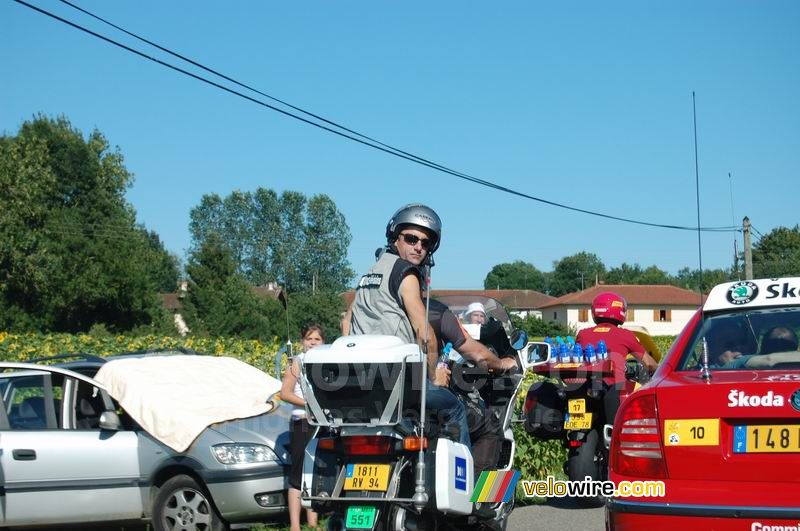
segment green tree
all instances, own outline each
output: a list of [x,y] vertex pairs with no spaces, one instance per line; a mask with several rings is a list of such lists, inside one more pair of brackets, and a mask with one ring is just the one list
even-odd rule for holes
[[722,269],[704,270],[702,274],[702,283],[700,273],[698,269],[691,269],[686,267],[679,270],[677,274],[673,279],[672,284],[689,290],[706,293],[717,284],[726,282],[736,279],[731,271]]
[[184,316],[190,329],[195,333],[213,336],[237,336],[241,338],[269,340],[285,336],[285,316],[283,308],[278,301],[260,298],[237,269],[233,253],[217,234],[211,234],[199,248],[193,250],[187,265],[187,272],[189,279],[188,295],[184,301]]
[[800,274],[800,225],[796,225],[794,228],[778,227],[762,237],[753,247],[752,257],[753,261],[753,273],[755,278],[774,278],[786,276],[792,276]]
[[530,289],[544,292],[547,287],[546,282],[545,274],[529,263],[519,260],[512,263],[504,263],[495,265],[487,275],[484,281],[484,289]]
[[157,294],[160,288],[177,277],[177,270],[168,270],[174,262],[158,239],[136,224],[134,211],[123,195],[133,180],[119,151],[111,151],[104,136],[96,129],[86,139],[64,118],[52,119],[39,116],[22,125],[16,137],[0,137],[0,189],[4,190],[0,204],[0,326],[12,330],[87,331],[94,324],[103,324],[111,331],[122,331],[161,320],[163,310]]
[[191,211],[190,231],[192,235],[193,247],[198,248],[214,233],[230,248],[236,269],[250,282],[259,285],[275,280],[290,292],[314,291],[339,292],[346,289],[354,274],[347,259],[347,248],[352,238],[344,217],[327,195],[316,195],[308,199],[302,193],[287,191],[279,195],[273,190],[259,188],[254,192],[234,192],[224,198],[214,194],[204,196],[200,204]]
[[673,280],[671,276],[666,272],[654,265],[643,270],[639,264],[631,264],[623,263],[620,267],[610,268],[603,278],[607,284],[657,284],[664,285],[671,284]]
[[594,253],[580,252],[554,262],[554,269],[552,273],[550,287],[550,295],[559,296],[569,293],[579,291],[594,284],[596,277],[603,278],[605,273],[605,267],[602,261]]
[[515,328],[526,331],[530,339],[546,337],[547,336],[558,336],[574,335],[575,331],[570,329],[564,325],[555,321],[547,321],[537,317],[530,315],[524,317],[520,317],[514,314],[510,313],[512,324]]

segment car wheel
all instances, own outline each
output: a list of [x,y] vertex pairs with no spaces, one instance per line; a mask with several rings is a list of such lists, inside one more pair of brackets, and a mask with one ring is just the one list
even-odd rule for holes
[[[598,430],[592,429],[588,433],[582,445],[570,451],[568,459],[568,470],[569,480],[583,482],[587,476],[596,481],[601,481],[607,479],[607,460],[604,448],[600,441],[600,436]],[[575,498],[577,505],[585,508],[602,506],[606,500],[601,494],[596,497],[579,497]]]
[[204,488],[200,486],[196,480],[189,476],[181,474],[171,478],[163,484],[159,490],[155,499],[153,511],[153,526],[156,531],[224,531],[228,526],[221,519]]

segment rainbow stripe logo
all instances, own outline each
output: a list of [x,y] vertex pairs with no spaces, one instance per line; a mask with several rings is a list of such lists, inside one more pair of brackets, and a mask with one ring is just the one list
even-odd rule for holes
[[489,472],[482,472],[476,485],[470,500],[472,502],[509,502],[514,494],[515,487],[520,478],[521,472],[517,471],[509,471],[505,472],[495,471]]

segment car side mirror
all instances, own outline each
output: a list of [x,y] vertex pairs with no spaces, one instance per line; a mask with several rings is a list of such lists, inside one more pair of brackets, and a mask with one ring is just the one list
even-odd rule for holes
[[99,420],[99,425],[100,429],[104,430],[119,431],[123,430],[122,422],[116,412],[112,411],[105,411],[101,413]]
[[552,347],[549,343],[543,342],[530,342],[527,346],[527,355],[526,357],[528,365],[540,365],[549,362],[552,352]]
[[512,334],[510,341],[511,345],[513,349],[518,351],[525,347],[528,341],[528,337],[527,333],[523,330],[517,329]]

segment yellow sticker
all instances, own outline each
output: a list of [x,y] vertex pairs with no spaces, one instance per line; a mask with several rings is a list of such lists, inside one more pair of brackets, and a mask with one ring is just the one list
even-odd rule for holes
[[594,330],[596,332],[608,332],[612,329],[609,327],[595,327]]
[[624,303],[621,301],[615,300],[611,302],[611,307],[620,307],[620,308],[624,307]]
[[580,363],[559,363],[561,364],[556,364],[554,368],[576,368],[582,366],[582,364]]
[[719,443],[719,419],[673,419],[664,421],[664,442],[666,446],[717,446]]
[[568,402],[568,412],[571,414],[582,414],[586,412],[585,399],[570,399]]

